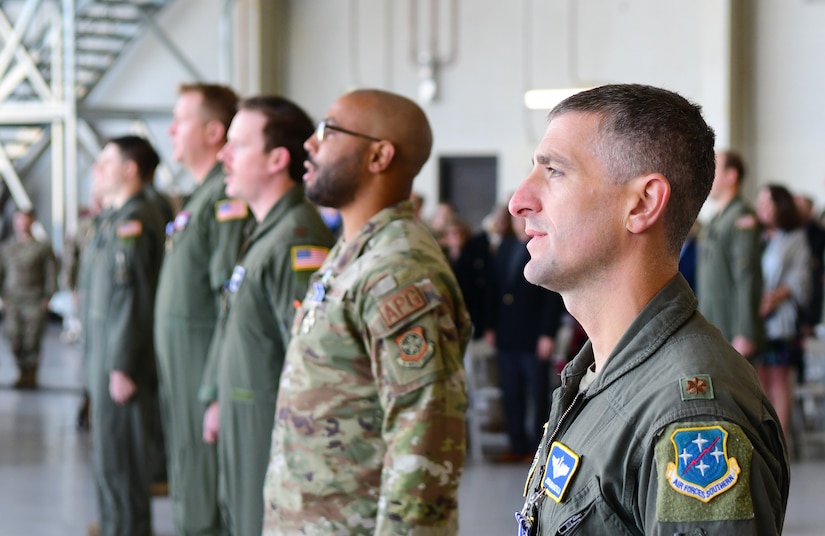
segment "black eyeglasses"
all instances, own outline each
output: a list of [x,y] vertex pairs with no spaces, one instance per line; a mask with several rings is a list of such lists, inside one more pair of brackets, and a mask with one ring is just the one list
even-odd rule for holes
[[381,139],[349,130],[338,126],[329,124],[326,119],[319,121],[315,132],[316,138],[319,143],[324,141],[326,132],[327,130],[331,130],[347,134],[353,136],[376,142],[384,141]]

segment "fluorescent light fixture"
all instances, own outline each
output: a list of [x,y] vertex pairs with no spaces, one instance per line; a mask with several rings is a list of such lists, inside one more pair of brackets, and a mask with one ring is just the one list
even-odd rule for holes
[[591,88],[569,88],[541,89],[529,90],[525,92],[524,99],[525,106],[529,109],[538,110],[551,109],[563,100],[575,94]]

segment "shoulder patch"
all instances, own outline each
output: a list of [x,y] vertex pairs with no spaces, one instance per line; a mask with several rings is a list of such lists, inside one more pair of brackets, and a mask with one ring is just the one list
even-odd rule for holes
[[656,463],[658,475],[657,508],[657,518],[659,522],[711,521],[749,519],[754,517],[753,504],[750,492],[750,473],[752,453],[752,445],[740,427],[731,422],[689,422],[672,424],[664,430],[656,446]]
[[747,214],[736,219],[734,224],[737,229],[744,230],[751,230],[757,228],[757,222],[756,217],[752,214]]
[[292,267],[294,271],[306,271],[310,270],[315,271],[321,267],[329,252],[329,248],[314,246],[292,246],[291,252]]
[[221,222],[237,220],[246,218],[248,215],[248,205],[243,201],[235,199],[226,199],[217,202],[215,206],[215,216],[217,221]]
[[401,365],[409,367],[422,367],[433,353],[432,344],[427,340],[422,327],[414,327],[397,336],[395,340],[398,346]]
[[126,239],[139,237],[142,233],[143,229],[142,222],[138,220],[124,220],[126,221],[119,222],[116,229],[116,234],[118,238]]
[[714,393],[711,379],[709,375],[697,375],[680,379],[680,383],[681,397],[683,401],[698,399],[714,399]]
[[387,327],[392,327],[427,305],[427,301],[423,293],[417,286],[413,284],[405,287],[382,299],[378,307],[378,311]]

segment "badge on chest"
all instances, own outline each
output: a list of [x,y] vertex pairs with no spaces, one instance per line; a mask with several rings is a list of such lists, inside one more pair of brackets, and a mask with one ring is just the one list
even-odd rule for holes
[[542,485],[546,494],[556,502],[561,502],[568,487],[575,473],[579,466],[580,456],[561,443],[557,441],[552,443],[545,465],[545,472],[543,476]]

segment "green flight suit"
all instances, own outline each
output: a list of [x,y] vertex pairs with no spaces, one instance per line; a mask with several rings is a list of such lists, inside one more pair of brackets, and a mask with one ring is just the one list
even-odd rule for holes
[[[85,317],[87,321],[85,357],[91,402],[92,464],[96,482],[100,520],[100,535],[105,536],[148,536],[151,532],[151,516],[148,473],[146,469],[147,425],[152,416],[148,412],[157,381],[152,330],[155,291],[163,253],[163,226],[160,214],[139,192],[118,209],[111,211],[101,220],[95,237],[84,253],[83,263],[88,271],[88,285],[84,298]],[[110,373],[115,370],[126,373],[137,386],[136,394],[124,405],[112,401],[109,390]]]
[[554,391],[551,414],[524,488],[527,499],[521,513],[533,522],[533,534],[542,535],[777,535],[782,529],[789,492],[789,466],[781,426],[752,368],[696,310],[696,300],[684,278],[679,273],[644,307],[615,346],[602,370],[582,389],[595,358],[589,341],[561,373],[562,386]]
[[218,489],[216,447],[202,442],[204,406],[198,395],[218,314],[221,287],[230,275],[242,241],[243,226],[249,218],[246,205],[239,201],[226,200],[224,178],[221,166],[217,164],[192,194],[173,221],[167,227],[167,249],[158,289],[155,320],[155,336],[157,348],[162,412],[167,449],[168,472],[176,531],[179,536],[222,534],[217,493]]
[[763,287],[761,265],[760,229],[753,211],[741,197],[736,197],[727,206],[702,228],[698,243],[699,251],[697,266],[697,295],[699,302],[699,311],[714,325],[718,328],[729,342],[738,335],[742,335],[759,347],[763,340],[763,323],[758,314]]
[[224,524],[232,536],[257,536],[261,534],[264,505],[262,490],[270,452],[271,433],[280,373],[297,302],[305,296],[310,275],[319,268],[334,240],[315,207],[305,200],[302,186],[295,186],[277,202],[244,245],[244,250],[225,288],[222,312],[202,393],[204,402],[214,401],[216,393],[220,410],[220,429],[218,439],[221,508]]

